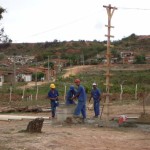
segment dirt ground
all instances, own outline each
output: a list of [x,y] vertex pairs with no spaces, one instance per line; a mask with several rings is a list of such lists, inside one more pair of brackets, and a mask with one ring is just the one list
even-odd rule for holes
[[[106,70],[106,66],[105,64],[102,64],[98,65],[91,65],[77,66],[73,66],[75,67],[65,69],[66,71],[66,73],[62,76],[65,78],[70,76],[71,75],[75,75],[82,72],[86,72],[91,70],[93,73],[93,70],[100,70],[98,71],[102,70]],[[121,64],[112,64],[112,69],[110,70],[133,70],[131,71],[136,70],[148,70],[150,69],[150,65],[149,64],[145,65],[144,63],[144,65],[140,64],[141,65],[135,65],[133,64],[129,66],[130,65],[124,65],[124,66]]]
[[[11,121],[0,121],[0,150],[59,150],[119,150],[123,149],[124,150],[150,150],[150,125],[147,130],[147,128],[129,127],[128,128],[120,127],[115,128],[113,127],[100,127],[96,124],[88,124],[84,123],[80,124],[68,124],[70,125],[55,124],[50,120],[45,120],[42,129],[42,133],[32,133],[20,132],[26,129],[28,124],[30,120],[15,121]],[[129,116],[138,117],[143,111],[142,107],[138,101],[129,105],[125,104],[121,105],[114,105],[110,106],[110,118],[123,114]],[[50,116],[50,112],[44,113],[31,113],[17,114],[19,115],[40,116]],[[67,77],[71,74],[77,74],[79,70],[79,67],[75,67],[74,69],[69,69],[63,77]],[[87,115],[90,119],[93,115],[93,110],[87,110]],[[103,114],[102,119],[106,119],[106,109],[104,106],[104,110]],[[146,106],[146,113],[150,114],[150,106]],[[80,69],[85,71],[89,70],[88,65],[86,69],[82,67]],[[117,67],[114,69],[118,69]]]
[[[32,133],[19,132],[25,130],[28,124],[29,120],[24,120],[22,121],[0,121],[0,135],[1,133],[0,142],[0,150],[58,150],[113,150],[119,150],[123,149],[132,150],[150,150],[150,130],[143,130],[139,128],[132,128],[134,127],[126,128],[121,127],[116,128],[108,127],[98,127],[97,124],[92,125],[86,124],[75,124],[69,125],[55,124],[50,120],[45,120],[42,129],[42,133]],[[110,113],[111,111],[110,118],[117,115],[124,114],[131,116],[139,116],[142,111],[142,106],[135,104],[129,105],[115,105],[110,107]],[[23,115],[31,115],[35,116],[36,115],[48,116],[51,114],[47,112],[45,113],[32,113],[20,114]],[[87,110],[88,119],[93,116],[93,110]],[[150,106],[146,106],[146,112],[150,114]],[[106,118],[106,111],[104,107],[104,113],[102,118]]]

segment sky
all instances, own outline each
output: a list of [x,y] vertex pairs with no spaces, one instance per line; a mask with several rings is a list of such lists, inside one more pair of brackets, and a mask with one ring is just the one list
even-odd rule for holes
[[4,27],[5,32],[14,43],[23,43],[27,42],[31,43],[40,42],[53,41],[57,39],[59,41],[68,41],[75,40],[73,41],[82,40],[91,41],[96,40],[100,41],[107,40],[107,37],[104,35],[107,34],[107,28],[104,26],[107,25],[108,19],[106,8],[102,6],[111,4],[113,7],[117,7],[118,9],[114,11],[111,21],[111,25],[115,27],[111,29],[111,35],[115,36],[112,40],[119,40],[132,34],[133,33],[137,35],[150,35],[150,20],[149,22],[150,14],[150,0],[0,0],[0,5],[8,11],[3,14],[3,18],[0,22],[0,27]]

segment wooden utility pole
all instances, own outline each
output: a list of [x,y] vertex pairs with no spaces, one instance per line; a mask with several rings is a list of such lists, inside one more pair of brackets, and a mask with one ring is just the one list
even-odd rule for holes
[[37,60],[36,58],[36,62],[35,66],[36,64],[35,69],[35,86],[37,89]]
[[14,69],[13,67],[14,73],[14,79],[13,84],[14,82],[14,88],[16,85],[16,56],[14,54]]
[[50,69],[49,64],[49,55],[48,58],[48,83],[50,79],[49,76],[50,76],[49,73]]
[[111,19],[114,12],[117,8],[115,7],[113,7],[109,4],[108,6],[104,6],[102,7],[106,8],[108,17],[108,25],[104,25],[108,28],[108,34],[104,36],[108,37],[107,38],[107,46],[106,44],[107,48],[106,56],[107,60],[107,68],[105,76],[106,76],[106,84],[105,82],[106,88],[106,99],[105,103],[106,101],[107,111],[107,122],[109,122],[109,110],[110,94],[110,86],[112,86],[112,84],[110,82],[110,77],[112,74],[110,73],[111,65],[111,58],[110,47],[112,47],[110,40],[110,38],[111,38],[115,37],[110,34],[111,30],[111,28],[115,28],[112,26],[111,25]]

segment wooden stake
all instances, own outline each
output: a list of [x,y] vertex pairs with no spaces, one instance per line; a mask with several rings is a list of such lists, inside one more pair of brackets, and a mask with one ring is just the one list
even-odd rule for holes
[[9,104],[11,102],[12,98],[12,86],[10,86],[10,95]]
[[137,97],[137,85],[136,83],[135,90],[135,100],[139,99]]
[[36,101],[38,98],[38,87],[37,85],[36,94]]
[[64,90],[65,88],[64,93],[64,102],[66,99],[66,85],[63,87],[65,87]]
[[22,100],[24,100],[24,95],[25,91],[25,87],[24,85],[23,91]]
[[120,101],[122,101],[123,90],[123,86],[124,85],[120,84],[121,93],[120,94]]

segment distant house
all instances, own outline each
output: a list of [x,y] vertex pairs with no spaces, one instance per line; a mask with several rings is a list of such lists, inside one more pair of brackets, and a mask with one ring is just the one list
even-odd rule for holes
[[20,73],[22,74],[18,74],[17,77],[17,81],[19,82],[23,81],[21,82],[31,82],[32,80],[32,74],[24,73]]
[[[118,62],[118,58],[111,58],[111,59],[110,63],[113,64]],[[107,64],[107,59],[105,57],[103,60],[102,58],[102,63],[105,64]]]
[[26,69],[19,69],[21,70],[17,70],[17,77],[16,77],[18,82],[31,82],[32,80],[32,72]]
[[125,64],[130,64],[134,62],[134,53],[130,51],[123,51],[125,52],[120,52],[120,56],[122,60],[122,63]]
[[118,63],[118,58],[117,57],[113,57],[112,59],[111,57],[111,62],[112,64],[117,63]]
[[14,83],[15,82],[14,73],[10,71],[11,72],[5,72],[4,75],[4,81],[7,82]]
[[12,63],[16,62],[14,63],[19,64],[23,65],[28,63],[29,62],[34,62],[32,61],[36,58],[33,56],[22,56],[18,55],[16,56],[12,56],[8,57],[8,61],[9,59]]

